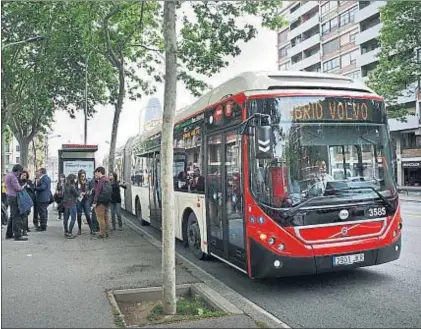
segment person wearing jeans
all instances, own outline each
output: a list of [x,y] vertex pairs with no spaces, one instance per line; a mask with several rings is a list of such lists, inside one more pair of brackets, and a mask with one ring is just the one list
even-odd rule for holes
[[23,170],[23,167],[18,164],[13,167],[12,172],[7,175],[5,179],[5,185],[7,198],[7,202],[10,208],[10,216],[8,222],[6,233],[6,239],[14,238],[15,241],[27,241],[28,239],[22,236],[22,224],[23,218],[20,214],[18,206],[17,195],[18,192],[22,191],[23,187],[19,183],[18,178]]
[[83,196],[77,202],[77,213],[78,231],[78,235],[81,235],[82,217],[82,213],[84,213],[88,225],[90,229],[91,235],[93,232],[90,213],[90,204],[88,196],[89,188],[89,183],[86,176],[86,172],[82,169],[78,171],[77,185],[77,189],[79,193]]
[[116,230],[116,216],[118,221],[119,230],[122,230],[121,206],[121,196],[120,187],[124,188],[125,190],[126,186],[124,184],[120,184],[118,180],[117,174],[115,172],[109,174],[109,179],[111,183],[112,189],[112,194],[110,207],[111,209],[111,214],[113,230]]
[[[66,181],[64,188],[63,199],[62,203],[64,207],[64,221],[63,219],[64,234],[66,238],[74,238],[72,231],[76,221],[77,209],[76,205],[79,194],[75,186],[76,176],[72,174],[67,176]],[[69,216],[71,220],[69,225]]]

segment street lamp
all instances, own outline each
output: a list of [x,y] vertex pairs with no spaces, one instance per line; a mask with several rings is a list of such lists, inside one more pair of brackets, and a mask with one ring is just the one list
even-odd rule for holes
[[85,59],[85,97],[84,116],[84,143],[86,146],[87,142],[87,133],[88,113],[88,65],[89,59],[93,51],[97,49],[92,49],[88,54]]

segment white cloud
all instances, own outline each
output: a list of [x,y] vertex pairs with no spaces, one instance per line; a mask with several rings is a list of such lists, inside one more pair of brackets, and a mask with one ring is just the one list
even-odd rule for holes
[[[230,60],[230,66],[206,81],[214,87],[235,76],[245,71],[270,70],[277,70],[276,32],[261,28],[258,28],[258,33],[257,37],[248,43],[241,45],[242,52],[240,56]],[[113,106],[98,106],[96,116],[88,122],[88,144],[98,144],[97,161],[102,159],[109,151],[109,145],[105,141],[110,141],[112,124],[114,115]],[[50,154],[56,154],[62,143],[83,143],[84,123],[83,112],[79,112],[76,119],[70,119],[67,113],[61,112],[57,112],[55,118],[56,121],[53,126],[53,134],[60,134],[61,138],[55,138],[50,140]],[[139,115],[142,108],[146,106],[148,98],[146,97],[136,101],[125,100],[120,119],[117,142],[117,146],[124,144],[129,137],[138,133]],[[194,102],[195,98],[188,92],[184,86],[180,83],[178,87],[177,104],[177,108],[181,108]],[[163,105],[163,84],[158,86],[156,95],[160,100]],[[260,24],[258,18],[252,17],[247,18],[248,22],[257,26]]]

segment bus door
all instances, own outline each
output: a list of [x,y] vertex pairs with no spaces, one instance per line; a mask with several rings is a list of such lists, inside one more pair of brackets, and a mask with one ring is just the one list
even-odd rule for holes
[[208,136],[205,146],[207,148],[206,153],[206,177],[207,181],[206,188],[208,235],[208,242],[209,252],[216,256],[233,264],[244,271],[246,267],[246,259],[244,249],[244,224],[242,210],[241,183],[240,139],[236,136],[237,128],[235,130]]
[[161,191],[160,188],[160,153],[155,152],[152,157],[152,164],[150,170],[149,199],[151,219],[151,225],[157,228],[161,229],[162,217]]

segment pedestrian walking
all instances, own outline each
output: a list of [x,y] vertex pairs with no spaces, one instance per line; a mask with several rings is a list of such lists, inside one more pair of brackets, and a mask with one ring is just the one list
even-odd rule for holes
[[22,217],[19,211],[18,205],[17,194],[24,189],[20,186],[18,178],[23,170],[23,167],[18,164],[13,166],[12,172],[7,175],[5,179],[5,183],[7,199],[8,206],[10,207],[10,214],[7,227],[6,235],[6,239],[14,238],[15,241],[25,241],[29,240],[25,237],[22,237]]
[[108,237],[109,233],[109,221],[108,215],[109,207],[111,200],[112,192],[112,188],[110,183],[105,173],[105,168],[99,166],[95,171],[95,176],[97,180],[93,205],[99,225],[99,234],[97,234],[97,238],[104,238]]
[[121,194],[120,187],[126,189],[126,185],[119,182],[118,179],[117,173],[114,172],[109,174],[109,179],[111,183],[112,189],[112,193],[110,206],[111,210],[112,228],[114,230],[116,230],[116,218],[117,216],[118,224],[118,228],[121,232],[122,228],[121,207]]
[[82,168],[78,173],[77,183],[76,187],[81,197],[77,200],[77,215],[78,231],[78,235],[81,235],[82,221],[82,214],[84,213],[88,225],[91,233],[92,233],[92,226],[90,213],[91,209],[90,201],[88,196],[89,192],[89,183],[87,179],[86,173]]
[[[80,195],[76,188],[76,176],[72,174],[69,174],[66,179],[66,182],[64,187],[63,198],[62,202],[64,209],[64,218],[63,222],[64,232],[64,236],[67,238],[75,238],[72,232],[76,221],[77,211],[77,206],[76,208],[77,200]],[[71,220],[69,224],[69,216]]]
[[39,227],[37,227],[36,231],[47,231],[48,213],[48,207],[51,202],[53,198],[51,190],[51,180],[47,173],[45,168],[40,168],[38,171],[38,175],[39,177],[37,186],[35,187],[36,193],[36,200],[37,210],[39,217]]

